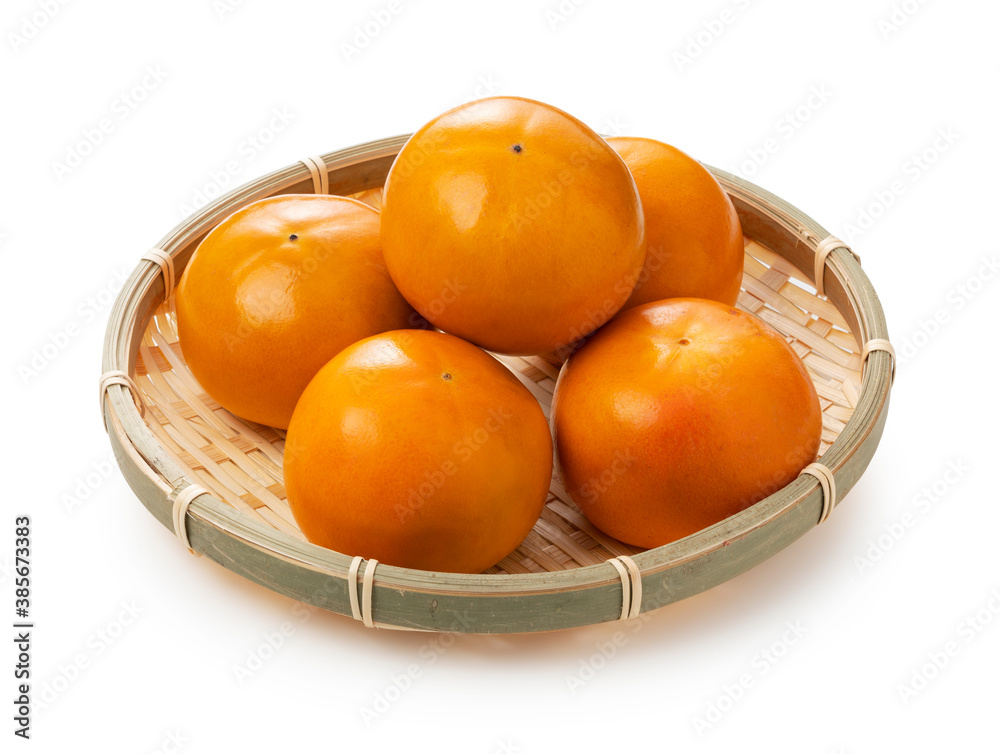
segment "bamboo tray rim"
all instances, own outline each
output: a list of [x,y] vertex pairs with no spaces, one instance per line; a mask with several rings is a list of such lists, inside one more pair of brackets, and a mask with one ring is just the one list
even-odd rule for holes
[[[423,571],[380,564],[375,576],[376,595],[386,590],[417,590],[421,595],[506,596],[587,591],[597,588],[616,593],[619,607],[622,601],[619,573],[607,563],[529,574],[460,574]],[[188,508],[188,533],[195,549],[232,568],[215,544],[221,535],[269,557],[345,583],[351,556],[299,541],[242,515],[226,503],[210,496],[199,496]],[[803,476],[747,509],[690,537],[633,555],[647,593],[657,575],[725,550],[733,542],[795,511],[816,521],[822,506],[822,489],[814,477]],[[171,530],[169,511],[174,494],[191,480],[161,448],[140,415],[127,388],[112,384],[102,397],[102,415],[123,472],[127,469],[146,480],[129,479],[137,495],[153,515]],[[161,270],[154,262],[140,261],[127,279],[109,317],[101,370],[135,373],[138,341],[164,294]],[[300,192],[292,189],[310,184],[310,172],[301,162],[287,166],[227,193],[172,229],[157,245],[177,262],[203,235],[240,206],[278,193],[311,193],[309,187]],[[863,369],[857,407],[834,442],[820,459],[837,476],[862,445],[874,439],[876,446],[883,426],[891,388],[891,355],[872,351]],[[842,306],[836,306],[851,323],[851,332],[859,346],[875,338],[889,339],[886,324],[877,296],[856,258],[847,248],[837,248],[829,256],[825,267],[827,298],[840,297]],[[780,198],[754,184],[706,165],[733,199],[774,222],[775,229],[799,240],[804,256],[830,234],[814,220]],[[327,153],[321,156],[331,174],[394,157],[410,134],[382,139]],[[847,492],[855,480],[837,478],[837,487]],[[809,265],[797,265],[806,280],[812,278]],[[653,601],[643,605],[643,613],[661,606]],[[607,596],[608,605],[616,603],[613,594]]]

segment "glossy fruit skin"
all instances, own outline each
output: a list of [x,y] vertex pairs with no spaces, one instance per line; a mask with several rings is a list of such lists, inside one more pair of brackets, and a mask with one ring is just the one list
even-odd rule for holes
[[663,545],[699,531],[741,511],[792,481],[803,467],[816,459],[823,420],[815,388],[802,362],[780,334],[758,318],[717,302],[695,299],[676,299],[644,305],[621,313],[567,360],[557,380],[552,411],[557,460],[565,487],[585,515],[601,530],[627,543],[648,548]]
[[646,226],[647,257],[635,289],[623,309],[668,298],[688,297],[705,298],[734,306],[740,291],[744,265],[744,240],[739,219],[731,200],[713,175],[696,160],[672,146],[653,139],[637,137],[613,137],[607,142],[621,154],[633,175],[642,201]]
[[388,174],[382,204],[382,240],[389,272],[406,299],[434,325],[495,352],[533,354],[556,350],[588,334],[612,317],[630,296],[645,256],[644,222],[638,192],[625,163],[602,138],[579,120],[549,105],[516,97],[496,97],[475,101],[442,114],[416,132],[403,147]]
[[379,241],[379,217],[377,211],[360,202],[341,197],[318,195],[284,195],[257,201],[231,215],[208,234],[189,261],[176,292],[179,343],[190,370],[211,397],[238,417],[286,429],[299,395],[316,372],[345,346],[378,332],[421,325],[423,321],[398,293],[385,268]]
[[483,350],[456,337],[433,331],[407,330],[373,336],[345,349],[318,373],[301,397],[287,434],[284,461],[286,493],[296,521],[309,541],[342,553],[409,568],[449,572],[480,573],[513,551],[536,523],[547,498],[552,469],[552,442],[546,418],[532,395],[510,371]]

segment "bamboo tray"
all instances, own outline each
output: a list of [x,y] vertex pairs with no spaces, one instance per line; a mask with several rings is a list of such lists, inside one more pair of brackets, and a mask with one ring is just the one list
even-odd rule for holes
[[[171,231],[157,246],[170,257],[173,272],[145,259],[133,270],[113,307],[104,343],[103,372],[124,371],[134,384],[101,384],[101,410],[119,466],[132,489],[153,516],[173,532],[173,500],[194,484],[208,491],[194,498],[182,523],[192,549],[240,575],[289,597],[381,627],[478,633],[549,631],[633,617],[718,585],[768,558],[816,526],[826,512],[851,489],[872,459],[886,420],[894,366],[891,351],[863,349],[867,342],[889,338],[877,295],[851,250],[833,241],[820,225],[784,201],[739,178],[710,168],[734,201],[746,236],[746,269],[738,305],[782,331],[805,362],[816,385],[824,415],[820,462],[834,474],[836,494],[816,477],[805,474],[771,496],[723,522],[667,546],[641,551],[607,537],[586,522],[555,478],[543,515],[518,549],[490,571],[477,575],[426,572],[368,563],[305,542],[290,513],[282,481],[283,432],[243,421],[212,402],[187,370],[177,342],[172,292],[164,288],[179,278],[198,243],[217,223],[249,202],[277,194],[324,192],[349,195],[381,186],[405,135],[322,155],[325,172],[305,160],[231,191]],[[538,357],[502,357],[548,411],[558,366]],[[818,245],[830,253],[816,266]],[[621,563],[636,567],[627,579]]]

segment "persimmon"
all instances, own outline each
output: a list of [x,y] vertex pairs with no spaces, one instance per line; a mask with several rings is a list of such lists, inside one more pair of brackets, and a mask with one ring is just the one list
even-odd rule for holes
[[645,229],[639,192],[624,161],[598,134],[574,117],[550,105],[516,97],[492,97],[449,110],[419,129],[400,150],[388,173],[381,205],[381,237],[388,270],[403,296],[434,325],[488,349],[504,353],[535,354],[561,349],[589,334],[610,319],[629,298],[645,259]]
[[806,368],[782,335],[757,317],[721,303],[699,299],[675,299],[643,305],[621,313],[567,359],[557,380],[552,410],[557,462],[566,489],[587,518],[603,531],[630,544],[648,548],[663,545],[713,525],[763,499],[793,480],[816,456],[821,439],[822,417],[816,390]]
[[667,298],[690,297],[712,299],[731,305],[735,304],[741,288],[744,264],[744,241],[738,215],[729,197],[713,175],[696,160],[675,147],[653,139],[637,137],[612,137],[607,141],[625,160],[638,187],[645,218],[647,251],[645,263],[634,290],[623,309]]
[[407,330],[374,335],[343,350],[315,376],[301,396],[288,429],[284,458],[284,476],[288,500],[298,525],[309,541],[348,555],[356,555],[397,566],[438,571],[475,573],[485,570],[513,551],[535,524],[546,501],[552,469],[552,442],[546,418],[534,397],[507,368],[483,350],[457,337],[433,331]]
[[386,271],[379,240],[379,213],[371,207],[349,198],[320,195],[282,195],[254,202],[231,215],[209,233],[194,252],[176,289],[176,305],[179,343],[190,370],[212,399],[236,415],[263,424],[286,428],[299,395],[318,370],[341,349],[358,340],[383,331],[426,325],[401,296]]

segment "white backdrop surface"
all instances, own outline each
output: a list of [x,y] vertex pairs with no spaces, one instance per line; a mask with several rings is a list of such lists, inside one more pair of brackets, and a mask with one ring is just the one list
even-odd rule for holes
[[[494,3],[370,0],[348,4],[219,0],[174,2],[8,0],[0,13],[0,174],[0,248],[5,284],[0,298],[6,403],[4,516],[0,522],[0,624],[10,626],[0,669],[4,699],[16,699],[14,519],[31,516],[31,739],[14,737],[16,704],[6,709],[2,749],[47,752],[395,751],[522,752],[648,750],[844,752],[997,750],[995,726],[1000,639],[997,460],[996,315],[1000,287],[994,177],[1000,168],[997,28],[1000,6],[987,2],[731,0],[696,4],[564,0]],[[95,401],[104,329],[113,295],[141,255],[207,197],[312,154],[415,129],[446,107],[487,94],[517,94],[557,104],[601,131],[656,137],[778,194],[854,245],[881,298],[900,359],[886,432],[869,470],[829,521],[759,567],[707,593],[661,609],[645,621],[533,636],[436,636],[371,630],[338,615],[315,613],[188,553],[142,507],[112,463]]]

